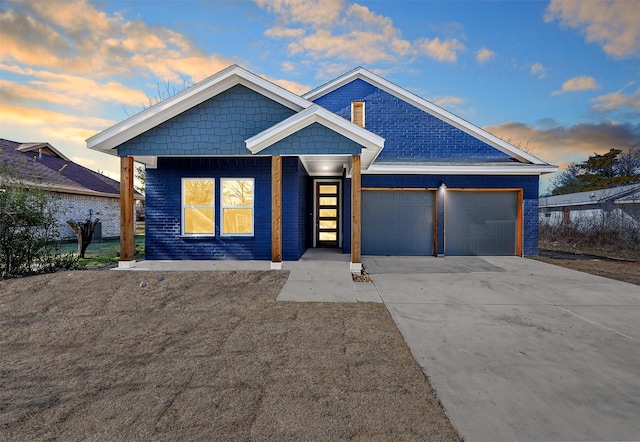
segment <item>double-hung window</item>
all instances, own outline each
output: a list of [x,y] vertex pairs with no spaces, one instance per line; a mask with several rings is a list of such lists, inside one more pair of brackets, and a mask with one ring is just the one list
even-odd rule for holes
[[215,190],[215,183],[213,178],[182,178],[182,234],[188,236],[211,236],[215,235],[215,204],[214,200]]
[[254,178],[222,178],[220,183],[221,187],[221,203],[222,235],[235,236],[251,236],[254,232]]

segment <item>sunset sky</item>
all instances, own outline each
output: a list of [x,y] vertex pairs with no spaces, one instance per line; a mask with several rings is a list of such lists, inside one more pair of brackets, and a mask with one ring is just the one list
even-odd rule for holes
[[624,148],[640,141],[640,0],[598,1],[420,1],[272,0],[192,1],[165,0],[107,1],[32,0],[23,2],[0,0],[0,137],[21,142],[48,141],[74,161],[118,179],[118,158],[87,150],[85,139],[141,110],[151,102],[197,82],[234,63],[300,94],[356,67],[364,67],[516,145],[525,146],[545,161],[564,167],[569,162],[579,162],[595,152],[602,153],[613,147]]

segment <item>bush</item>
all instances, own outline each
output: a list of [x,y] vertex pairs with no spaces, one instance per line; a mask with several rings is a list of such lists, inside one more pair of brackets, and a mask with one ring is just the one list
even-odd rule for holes
[[545,222],[544,218],[540,218],[539,229],[539,239],[546,242],[564,244],[574,247],[580,247],[640,251],[640,223],[632,218],[624,215],[619,212],[611,212],[604,216],[588,215],[572,217],[570,224],[555,224]]
[[31,176],[24,171],[30,166],[28,161],[18,167],[11,167],[6,164],[0,164],[0,278],[6,278],[37,273],[50,272],[71,265],[75,257],[61,254],[60,248],[59,234],[56,227],[56,214],[58,210],[50,192],[51,188],[40,182],[26,182],[22,177]]

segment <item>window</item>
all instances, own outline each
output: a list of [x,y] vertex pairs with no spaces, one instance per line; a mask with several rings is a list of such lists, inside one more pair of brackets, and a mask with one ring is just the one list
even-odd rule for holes
[[248,178],[240,179],[221,179],[222,235],[253,235],[254,231],[254,179]]
[[214,220],[214,190],[215,188],[214,179],[210,178],[183,178],[182,183],[182,235],[214,235],[214,229],[215,225]]
[[351,122],[361,127],[365,127],[365,102],[361,101],[352,102],[351,113]]

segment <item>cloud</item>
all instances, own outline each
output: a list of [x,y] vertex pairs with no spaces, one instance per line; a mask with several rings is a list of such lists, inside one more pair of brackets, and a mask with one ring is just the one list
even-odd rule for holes
[[503,139],[508,140],[513,144],[517,144],[523,140],[530,140],[533,145],[540,146],[540,152],[535,154],[542,159],[553,164],[563,161],[584,161],[590,154],[607,152],[611,148],[620,148],[636,144],[640,139],[640,124],[634,125],[630,123],[624,124],[608,121],[598,123],[582,123],[566,127],[558,126],[543,128],[538,128],[520,123],[510,122],[483,128],[489,132]]
[[296,22],[310,24],[314,27],[328,26],[338,21],[344,6],[344,0],[255,0],[258,6],[280,16],[283,21],[288,22]]
[[115,121],[98,117],[93,117],[86,115],[76,115],[28,106],[15,105],[4,103],[0,106],[0,121],[6,124],[19,124],[34,127],[50,126],[55,127],[59,126],[62,127],[71,126],[84,127],[83,131],[89,130],[94,134],[99,130],[103,129],[115,124]]
[[277,79],[271,78],[265,75],[261,75],[261,77],[285,89],[298,95],[301,95],[309,91],[311,87],[292,81],[285,79]]
[[431,40],[427,39],[423,39],[417,44],[420,51],[432,58],[439,61],[456,62],[458,56],[458,52],[464,50],[465,46],[456,39],[440,40],[439,37]]
[[541,63],[537,62],[531,66],[530,70],[531,74],[535,76],[540,79],[544,78],[546,75],[546,69]]
[[600,89],[600,87],[596,80],[592,77],[588,76],[579,76],[568,80],[564,82],[560,91],[556,91],[552,92],[553,95],[557,95],[566,92],[571,92],[589,90]]
[[[400,30],[396,28],[389,17],[377,14],[364,5],[337,0],[254,0],[258,6],[276,15],[278,24],[264,32],[267,37],[292,39],[287,48],[290,56],[310,57],[317,61],[335,59],[348,61],[350,65],[357,63],[365,63],[396,62],[401,59],[410,59],[417,56],[427,56],[438,61],[455,62],[460,51],[464,50],[464,46],[458,39],[422,38],[412,41],[403,39]],[[281,23],[288,23],[285,28]]]
[[608,112],[622,109],[623,108],[634,108],[640,111],[640,90],[637,90],[636,92],[630,95],[626,95],[619,91],[599,96],[590,100],[595,103],[591,108],[592,109],[599,112]]
[[448,96],[445,97],[436,97],[431,100],[436,105],[444,108],[457,106],[464,103],[465,101],[462,97]]
[[584,1],[579,0],[552,0],[547,8],[544,18],[546,22],[558,21],[563,24],[577,29],[586,36],[586,41],[599,43],[606,53],[616,58],[635,57],[640,56],[640,8],[637,1],[631,0]]
[[97,79],[115,76],[155,76],[161,80],[180,81],[185,75],[192,81],[197,81],[213,73],[212,68],[225,67],[233,63],[232,59],[212,54],[206,54],[196,48],[192,41],[183,35],[162,26],[150,26],[141,21],[127,21],[119,12],[110,15],[95,8],[84,0],[62,2],[34,2],[12,3],[13,9],[0,13],[0,39],[3,43],[3,49],[0,53],[0,62],[65,73]]
[[273,27],[275,28],[268,29],[265,33],[266,36],[274,38],[284,38],[282,37],[291,38],[298,38],[305,34],[305,30],[301,28],[291,28]]
[[281,66],[282,70],[286,72],[292,72],[296,70],[296,68],[295,64],[289,61],[286,61],[281,64]]
[[482,48],[476,52],[476,59],[479,63],[483,63],[495,58],[496,54],[494,51],[488,49],[483,47],[484,48]]

